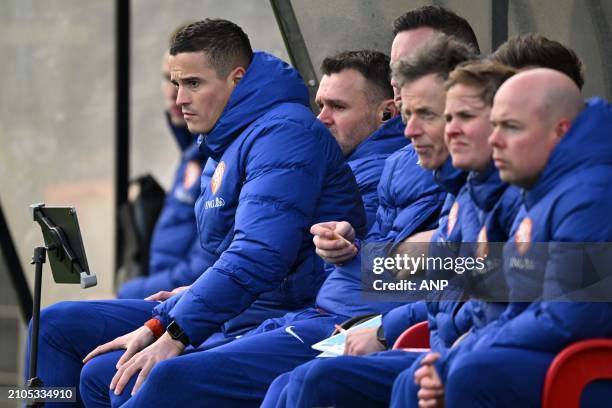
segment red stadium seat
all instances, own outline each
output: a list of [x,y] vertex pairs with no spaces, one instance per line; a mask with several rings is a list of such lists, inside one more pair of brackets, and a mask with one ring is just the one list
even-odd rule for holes
[[594,339],[575,343],[567,347],[556,356],[548,370],[546,375],[542,399],[542,408],[565,407],[579,407],[581,394],[587,384],[595,380],[612,379],[612,339]]
[[428,321],[423,321],[412,326],[403,332],[398,338],[393,346],[393,349],[414,348],[430,348],[429,337]]

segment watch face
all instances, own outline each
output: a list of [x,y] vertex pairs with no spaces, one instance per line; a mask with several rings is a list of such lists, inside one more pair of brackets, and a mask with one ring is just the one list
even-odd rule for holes
[[380,325],[377,330],[376,335],[378,341],[386,347],[387,346],[386,341],[386,339],[384,333],[384,329],[382,325]]
[[174,321],[173,321],[167,326],[167,331],[170,335],[172,339],[180,341],[186,346],[188,346],[190,342],[187,336],[179,325]]
[[173,339],[177,339],[179,337],[183,334],[183,331],[178,324],[174,321],[170,323],[170,324],[167,328],[168,333],[170,334]]

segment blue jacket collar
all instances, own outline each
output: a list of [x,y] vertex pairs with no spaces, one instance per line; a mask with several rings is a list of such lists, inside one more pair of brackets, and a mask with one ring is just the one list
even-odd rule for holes
[[200,149],[218,161],[225,150],[240,134],[246,128],[257,119],[269,111],[275,106],[282,103],[297,103],[308,107],[309,101],[308,91],[297,71],[282,60],[264,52],[255,52],[251,62],[244,77],[236,87],[219,119],[209,133],[203,135]]
[[487,169],[482,173],[472,172],[468,175],[467,186],[471,198],[481,210],[488,211],[493,208],[508,185],[500,179],[498,171],[494,165],[493,161],[491,161]]
[[[348,162],[370,156],[380,151],[380,143],[389,143],[390,145],[394,145],[398,143],[398,135],[403,137],[404,125],[399,116],[398,116],[386,122],[355,148],[346,159]],[[407,139],[396,149],[398,149],[409,143]]]
[[446,191],[451,194],[456,196],[463,185],[465,184],[468,173],[462,170],[457,169],[452,166],[452,161],[450,155],[440,168],[433,171],[435,181],[439,185]]
[[532,207],[558,183],[560,178],[570,175],[579,170],[604,164],[612,165],[612,106],[600,98],[593,98],[587,102],[585,108],[575,120],[571,127],[550,155],[548,162],[535,185],[530,189],[524,192],[525,205],[528,209]]

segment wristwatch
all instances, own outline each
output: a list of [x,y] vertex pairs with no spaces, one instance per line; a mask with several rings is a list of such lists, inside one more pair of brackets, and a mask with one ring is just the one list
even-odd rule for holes
[[167,327],[166,331],[168,332],[172,339],[177,340],[184,344],[186,347],[190,345],[190,341],[188,337],[183,330],[178,324],[176,321],[172,321]]
[[381,343],[385,348],[386,350],[388,347],[388,345],[385,337],[383,325],[381,324],[378,328],[376,334],[377,341]]

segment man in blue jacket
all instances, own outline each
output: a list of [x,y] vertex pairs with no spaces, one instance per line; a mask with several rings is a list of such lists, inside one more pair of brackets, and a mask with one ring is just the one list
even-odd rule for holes
[[[507,242],[504,254],[504,267],[512,301],[500,318],[481,329],[472,331],[460,344],[438,357],[433,355],[428,363],[417,372],[414,380],[421,384],[420,403],[430,406],[470,407],[539,406],[546,371],[555,354],[571,343],[584,339],[612,336],[612,302],[585,302],[589,296],[579,296],[580,302],[570,300],[574,296],[585,293],[585,286],[607,278],[609,268],[593,268],[597,263],[588,251],[576,250],[570,243],[606,242],[612,240],[612,222],[608,209],[612,194],[612,144],[608,136],[612,130],[612,107],[602,99],[594,99],[584,106],[579,90],[569,77],[552,70],[539,68],[519,74],[504,84],[496,96],[491,117],[495,129],[490,138],[495,162],[503,179],[524,188],[524,209],[514,239]],[[407,383],[398,386],[394,401],[402,407],[413,399],[403,394],[411,386]],[[538,248],[538,243],[549,243],[545,252]]]
[[197,238],[197,230],[194,209],[195,202],[200,194],[200,178],[203,166],[207,158],[199,149],[196,137],[189,132],[180,107],[176,103],[177,89],[171,81],[169,60],[170,56],[167,51],[162,58],[162,89],[165,105],[165,115],[168,125],[181,152],[181,157],[172,186],[166,197],[151,238],[149,266],[148,276],[137,277],[122,284],[117,291],[117,298],[142,299],[163,290],[169,291],[178,287],[191,284],[204,270],[204,254]]
[[380,52],[367,50],[342,52],[325,58],[321,65],[322,76],[315,100],[320,110],[318,118],[333,134],[354,174],[362,196],[368,220],[367,229],[374,223],[378,202],[377,188],[386,157],[405,146],[408,142],[403,136],[402,128],[397,108],[394,104],[390,76],[389,57]]
[[[408,143],[397,125],[397,109],[393,103],[393,91],[389,81],[390,75],[389,58],[380,52],[365,50],[344,52],[325,58],[321,65],[322,77],[316,99],[321,111],[318,117],[336,139],[356,179],[363,200],[367,218],[367,230],[373,224],[378,203],[377,188],[385,158]],[[176,104],[176,88],[170,81],[169,54],[165,54],[162,68],[169,123],[183,152],[182,162],[177,172],[172,192],[167,198],[154,232],[151,249],[151,276],[135,279],[119,288],[118,298],[143,298],[161,291],[167,291],[192,283],[204,269],[202,265],[204,254],[199,242],[195,237],[197,233],[193,205],[200,192],[200,186],[197,182],[186,188],[184,183],[195,170],[197,165],[197,177],[200,177],[203,155],[185,125],[181,110]],[[207,164],[204,176],[210,178],[216,164],[213,160]],[[194,155],[200,156],[199,164],[195,159]]]
[[141,300],[123,300],[100,302],[63,302],[45,309],[41,318],[39,377],[49,386],[76,386],[83,362],[100,355],[85,366],[85,370],[110,367],[107,385],[114,373],[116,361],[120,358],[121,373],[139,373],[137,388],[157,362],[179,355],[187,345],[198,346],[216,332],[233,333],[243,331],[269,317],[304,308],[312,303],[325,275],[322,261],[316,256],[308,230],[310,224],[346,217],[352,219],[363,235],[366,220],[355,180],[334,139],[308,108],[308,92],[297,72],[287,64],[266,53],[252,52],[248,38],[241,28],[227,20],[209,19],[188,25],[174,36],[170,50],[172,80],[178,88],[177,99],[190,131],[201,134],[200,149],[218,163],[211,180],[204,179],[196,207],[199,237],[207,256],[208,268],[189,289],[161,303]]

